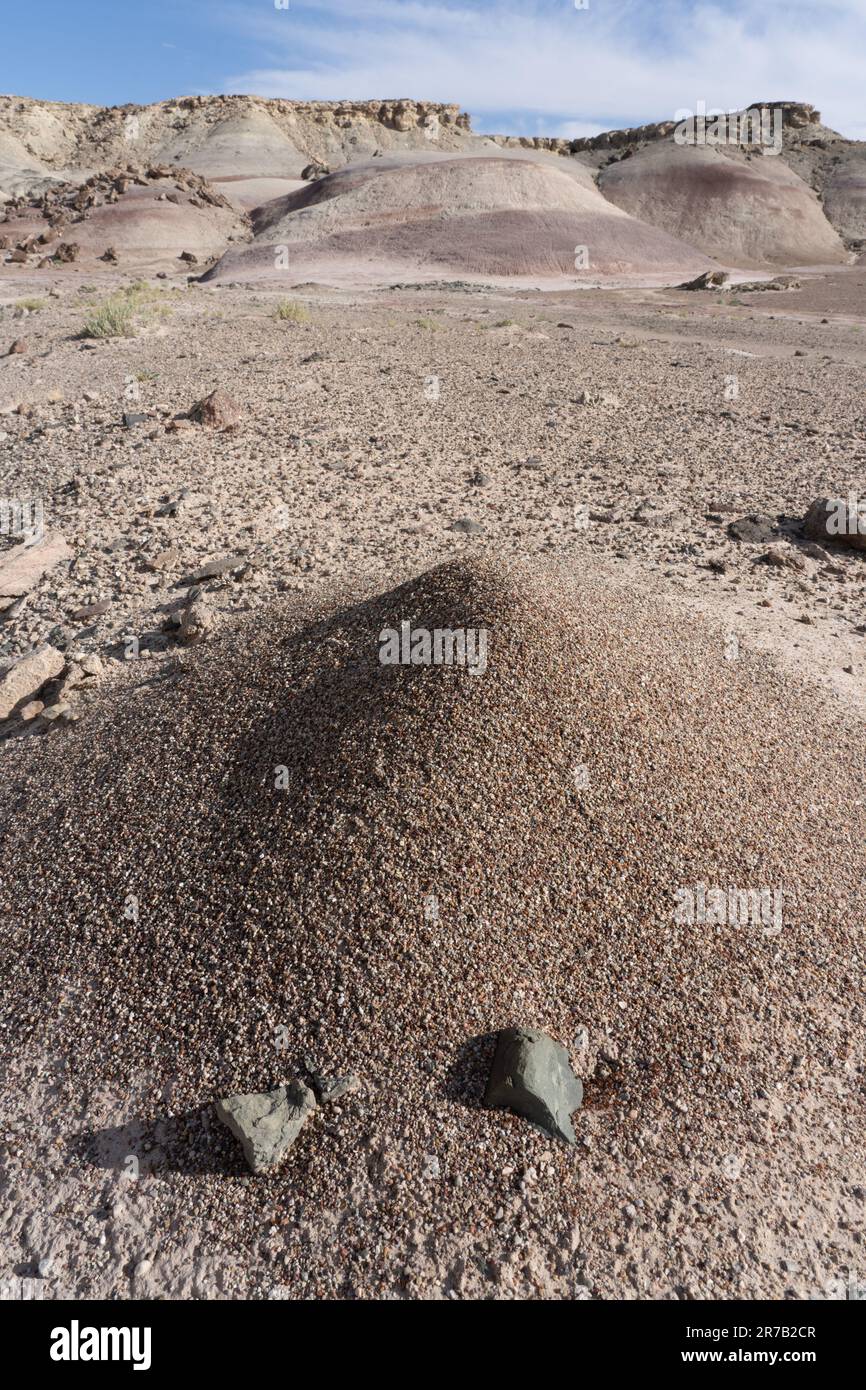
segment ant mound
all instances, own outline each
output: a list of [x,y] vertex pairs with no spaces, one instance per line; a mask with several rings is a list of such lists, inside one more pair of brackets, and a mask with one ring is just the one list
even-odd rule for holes
[[[779,1296],[811,1286],[799,1246],[856,1263],[852,1156],[863,1154],[862,1031],[856,981],[863,967],[866,739],[831,722],[818,697],[748,655],[726,661],[724,634],[665,603],[543,566],[478,559],[445,564],[384,594],[305,610],[281,604],[229,628],[135,691],[107,692],[86,723],[10,747],[0,788],[2,976],[7,1054],[17,1058],[3,1103],[14,1132],[33,1102],[6,1196],[17,1211],[63,1177],[63,1212],[91,1211],[114,1155],[134,1155],[156,1177],[111,1238],[121,1257],[171,1230],[153,1285],[186,1297],[194,1275],[172,1256],[173,1241],[207,1249],[233,1269],[229,1296],[256,1293],[263,1231],[281,1213],[271,1281],[319,1295],[573,1295],[578,1283],[602,1295]],[[567,1048],[586,1091],[573,1149],[481,1101],[498,1028],[541,1028]],[[359,1076],[362,1087],[309,1121],[282,1167],[263,1180],[244,1178],[239,1148],[212,1116],[218,1097],[264,1090],[309,1073]],[[80,1288],[103,1297],[123,1275],[81,1259]],[[786,1231],[795,1248],[785,1268],[763,1255]],[[718,1257],[704,1260],[707,1219]]]

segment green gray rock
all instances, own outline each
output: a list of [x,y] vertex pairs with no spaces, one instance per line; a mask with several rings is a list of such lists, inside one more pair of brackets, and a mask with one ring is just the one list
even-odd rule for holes
[[345,1095],[358,1090],[360,1086],[359,1078],[353,1074],[330,1077],[326,1077],[311,1073],[310,1078],[311,1085],[321,1106],[340,1098]]
[[217,1102],[215,1108],[217,1116],[241,1142],[246,1160],[253,1172],[258,1173],[269,1170],[280,1162],[297,1138],[301,1129],[317,1103],[313,1091],[299,1080],[293,1079],[270,1092],[231,1096]]
[[573,1144],[575,1136],[570,1117],[582,1104],[583,1083],[574,1075],[566,1049],[542,1032],[521,1028],[501,1029],[485,1093],[486,1106],[508,1108],[525,1117],[551,1135]]

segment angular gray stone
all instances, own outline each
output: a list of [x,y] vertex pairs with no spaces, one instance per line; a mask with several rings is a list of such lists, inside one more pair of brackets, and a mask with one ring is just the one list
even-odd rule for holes
[[566,1049],[543,1032],[522,1028],[501,1029],[485,1093],[485,1105],[508,1108],[530,1120],[548,1133],[571,1144],[576,1141],[570,1116],[582,1105],[583,1084],[573,1073]]
[[360,1086],[360,1079],[353,1074],[331,1077],[324,1077],[317,1074],[311,1074],[310,1079],[311,1084],[316,1094],[319,1104],[323,1105],[336,1100],[345,1095],[358,1090]]
[[317,1103],[313,1091],[299,1080],[294,1079],[270,1092],[231,1096],[217,1102],[215,1108],[217,1116],[241,1142],[245,1158],[252,1171],[258,1173],[268,1170],[280,1162],[297,1138],[301,1129]]

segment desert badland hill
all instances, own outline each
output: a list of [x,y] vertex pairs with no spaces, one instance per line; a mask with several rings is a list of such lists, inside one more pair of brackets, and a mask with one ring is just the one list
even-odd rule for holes
[[5,250],[45,262],[70,243],[83,265],[108,254],[112,262],[133,270],[186,253],[208,263],[215,278],[256,279],[282,269],[277,248],[286,245],[294,277],[386,279],[394,274],[555,277],[641,276],[668,282],[720,265],[749,268],[843,264],[866,236],[865,146],[845,140],[821,124],[819,112],[795,103],[776,104],[777,143],[677,145],[673,121],[575,142],[476,135],[459,107],[401,100],[359,103],[316,103],[234,96],[184,98],[144,107],[101,108],[0,97],[0,189],[7,198]]

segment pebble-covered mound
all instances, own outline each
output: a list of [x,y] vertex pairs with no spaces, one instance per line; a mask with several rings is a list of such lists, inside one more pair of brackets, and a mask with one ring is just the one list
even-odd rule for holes
[[[750,1220],[733,1202],[728,1157],[754,1153],[750,1191],[761,1203],[792,1191],[823,1235],[832,1224],[829,1191],[850,1179],[864,1136],[862,1101],[825,1082],[851,1053],[863,956],[866,739],[849,731],[842,745],[811,698],[746,657],[726,661],[724,636],[652,600],[538,567],[469,560],[439,567],[382,596],[319,614],[277,607],[229,631],[73,728],[8,751],[0,796],[5,1042],[18,1057],[54,1050],[66,1056],[65,1105],[80,1112],[100,1084],[140,1099],[139,1118],[157,1124],[150,1220],[165,1220],[165,1247],[198,1222],[239,1255],[248,1290],[263,1224],[276,1220],[281,1240],[269,1276],[301,1293],[573,1291],[579,1279],[612,1297],[629,1282],[609,1248],[624,1201],[648,1204],[638,1277],[651,1297],[672,1294],[682,1247],[648,1210],[682,1183],[701,1182],[703,1199],[718,1208],[713,1239]],[[540,1135],[520,1118],[479,1108],[495,1029],[513,1023],[543,1029],[566,1044],[586,1088],[574,1150]],[[211,1120],[211,1101],[237,1091],[263,1090],[306,1068],[360,1075],[364,1088],[309,1124],[275,1177],[246,1176],[232,1138]],[[417,628],[487,628],[487,669],[379,664],[379,633],[407,619]],[[699,884],[783,891],[784,926],[675,923],[677,890]],[[769,1095],[795,1112],[771,1146],[755,1142],[756,1110]],[[731,1273],[721,1256],[712,1276],[724,1287],[784,1292],[784,1274]],[[820,1155],[796,1123],[820,1105]],[[75,1150],[83,1171],[99,1159],[99,1134]],[[690,1207],[684,1227],[699,1250],[701,1220]]]
[[304,189],[260,207],[255,217],[257,244],[242,251],[229,250],[211,278],[242,278],[275,272],[275,246],[287,246],[290,272],[299,276],[330,265],[448,267],[466,274],[574,276],[576,248],[587,248],[582,268],[598,275],[671,274],[694,267],[696,273],[710,265],[706,256],[667,233],[624,214],[600,195],[589,170],[576,161],[500,152],[495,155],[377,159],[345,167]]

